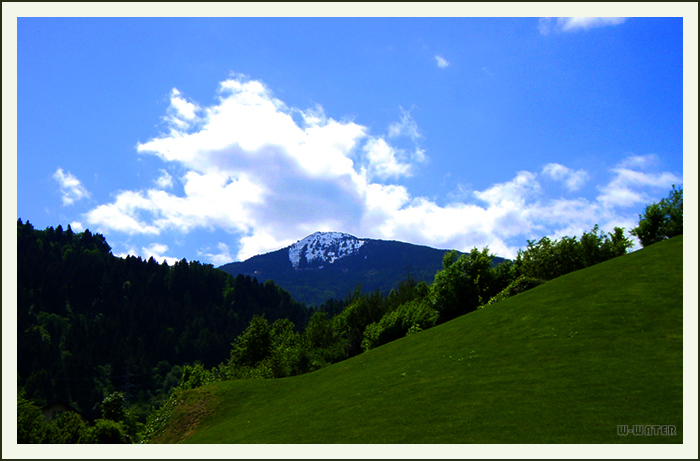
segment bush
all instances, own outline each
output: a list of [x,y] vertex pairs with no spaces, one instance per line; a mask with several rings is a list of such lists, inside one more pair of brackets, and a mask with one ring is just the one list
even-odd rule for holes
[[[127,409],[125,405],[125,394],[122,392],[114,392],[103,398],[102,407],[103,421],[114,421],[119,427],[120,431],[125,438],[125,441],[138,441],[138,435],[142,430],[143,424],[139,422],[135,413],[132,408]],[[106,432],[100,436],[104,438],[110,437]],[[117,443],[115,442],[98,442],[96,443]],[[108,430],[102,427],[103,432]],[[107,427],[107,423],[102,423]]]
[[347,305],[342,312],[335,316],[332,320],[333,328],[337,333],[340,338],[340,342],[344,345],[345,359],[354,356],[362,352],[362,343],[364,339],[364,332],[370,324],[380,321],[386,311],[383,305],[383,299],[377,290],[375,292],[358,296]]
[[147,443],[152,441],[162,434],[170,422],[172,418],[175,408],[184,401],[182,398],[182,393],[179,389],[175,388],[170,396],[164,404],[150,413],[144,426],[140,434],[140,439],[141,443]]
[[239,366],[255,367],[261,361],[270,355],[272,345],[270,324],[266,318],[262,316],[256,315],[251,320],[248,327],[235,339],[229,360],[231,364]]
[[494,255],[489,253],[488,248],[481,250],[475,248],[468,254],[462,254],[457,259],[457,254],[454,250],[446,253],[443,259],[443,269],[436,274],[434,281],[430,288],[429,296],[433,307],[439,314],[441,323],[475,310],[484,302],[490,298],[495,280],[495,275],[492,269],[492,262]]
[[520,276],[499,293],[493,297],[484,305],[479,308],[482,308],[488,306],[528,290],[545,283],[545,280],[524,276]]
[[178,388],[183,390],[196,388],[212,381],[210,372],[206,370],[202,364],[198,362],[193,366],[185,365],[182,370],[183,371],[180,383]]
[[377,347],[405,336],[410,333],[414,333],[423,329],[430,328],[436,324],[439,315],[437,311],[433,309],[428,301],[423,299],[415,299],[400,306],[395,310],[387,313],[377,322],[370,324],[365,330],[363,337],[362,347],[364,351]]
[[644,215],[640,215],[640,220],[638,226],[632,229],[630,233],[638,238],[643,247],[647,246],[671,237],[683,234],[683,188],[676,189],[675,185],[673,185],[669,197],[660,201],[660,202],[648,205],[645,210]]
[[92,429],[92,438],[96,444],[115,444],[128,443],[129,439],[124,430],[121,424],[115,421],[107,419],[99,419],[95,421],[95,425]]
[[17,395],[17,444],[34,443],[46,443],[48,438],[48,428],[40,408],[32,402],[26,399],[22,389]]
[[548,237],[543,237],[539,241],[529,240],[527,249],[519,251],[515,264],[515,269],[518,275],[530,277],[537,279],[550,280],[571,272],[591,266],[618,256],[624,255],[633,244],[629,239],[624,236],[623,228],[616,227],[613,232],[606,235],[601,232],[597,223],[592,230],[583,234],[579,242],[576,237],[564,237],[560,240],[552,240]]
[[78,413],[67,411],[62,413],[59,417],[49,423],[49,430],[51,443],[70,444],[78,444],[95,443],[94,435],[91,429]]

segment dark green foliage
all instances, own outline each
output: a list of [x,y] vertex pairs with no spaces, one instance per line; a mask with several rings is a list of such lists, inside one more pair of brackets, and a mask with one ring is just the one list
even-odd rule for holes
[[173,415],[173,411],[182,401],[180,397],[182,392],[180,389],[175,389],[169,396],[167,400],[161,405],[156,408],[149,414],[143,429],[140,435],[144,442],[150,442],[160,435],[161,435],[171,421]]
[[438,319],[438,312],[433,309],[429,301],[422,298],[418,298],[407,302],[401,305],[396,309],[385,314],[380,320],[367,326],[364,333],[364,338],[362,344],[362,348],[366,351],[395,340],[407,335],[410,331],[414,332],[433,327],[436,323]]
[[637,227],[633,228],[630,233],[638,238],[643,247],[650,245],[671,237],[683,234],[683,188],[676,189],[674,184],[668,197],[657,203],[651,204],[647,206],[643,215],[640,215],[640,220]]
[[418,283],[412,277],[408,277],[407,279],[400,282],[397,288],[391,290],[386,297],[385,302],[386,309],[390,311],[397,309],[400,306],[417,298],[422,298],[427,296],[429,291],[428,285],[422,281]]
[[296,332],[294,324],[287,319],[278,319],[271,325],[264,317],[256,316],[244,332],[235,341],[228,361],[211,370],[210,380],[262,378],[277,378],[297,375],[309,371],[309,359],[305,345],[300,333]]
[[525,276],[520,276],[512,282],[509,285],[496,295],[491,298],[483,307],[487,305],[491,305],[495,303],[506,299],[515,295],[526,291],[542,284],[546,282],[543,280]]
[[380,320],[386,311],[382,297],[378,291],[368,294],[361,294],[361,288],[358,286],[344,310],[333,318],[334,329],[338,331],[345,350],[345,358],[351,357],[362,352],[362,343],[365,329],[371,324]]
[[318,311],[313,313],[302,336],[303,347],[307,354],[309,362],[309,369],[313,370],[321,368],[329,364],[337,362],[345,358],[345,353],[341,339],[341,331],[333,327],[339,323],[333,321],[326,312]]
[[95,435],[92,428],[89,425],[81,416],[74,412],[70,411],[66,411],[48,424],[51,443],[70,444],[77,444],[96,443]]
[[192,366],[188,365],[183,366],[182,375],[178,389],[186,390],[187,389],[193,389],[212,381],[211,375],[204,367],[200,362]]
[[233,344],[230,360],[237,366],[255,367],[261,361],[270,355],[272,345],[270,327],[269,322],[262,316],[254,316],[248,327],[238,336]]
[[[397,322],[401,331],[399,336],[405,336],[409,330],[415,331],[433,326],[438,314],[425,303],[421,304],[412,302],[429,291],[425,284],[416,284],[408,279],[386,297],[381,296],[378,291],[364,295],[359,285],[345,300],[341,311],[333,316],[320,310],[314,311],[303,333],[297,332],[293,323],[287,319],[279,319],[270,324],[264,316],[255,316],[243,333],[235,339],[228,361],[207,371],[199,363],[193,367],[185,367],[179,390],[191,389],[207,383],[233,379],[276,378],[294,376],[318,369],[361,353],[368,328],[382,321],[382,326],[387,325],[392,321]],[[396,333],[390,328],[372,344],[390,341]],[[396,306],[391,312],[387,310],[390,306]],[[407,301],[397,306],[402,301]]]
[[93,430],[89,425],[79,414],[72,411],[65,411],[53,420],[47,421],[42,413],[41,408],[34,403],[26,399],[24,390],[19,387],[17,398],[17,443],[21,444],[30,443],[34,444],[49,443],[65,444],[86,443],[95,443]]
[[272,349],[270,365],[272,371],[273,377],[281,377],[294,376],[309,371],[309,361],[307,351],[303,349],[302,335],[295,331],[293,323],[287,319],[279,319],[272,324],[271,329]]
[[559,240],[552,240],[545,236],[538,241],[530,240],[526,250],[520,250],[515,263],[515,270],[518,275],[545,280],[550,280],[565,274],[588,267],[624,254],[634,245],[625,235],[622,228],[615,228],[614,232],[604,235],[596,224],[592,230],[584,233],[579,241],[576,237],[564,237]]
[[102,415],[104,419],[108,419],[119,422],[123,421],[126,417],[126,410],[124,406],[124,392],[114,392],[103,399],[102,404]]
[[95,443],[102,444],[115,444],[128,443],[129,439],[127,435],[124,431],[122,425],[117,422],[107,419],[97,419],[92,429],[92,433]]
[[18,289],[17,312],[18,384],[26,390],[28,398],[41,406],[57,400],[69,402],[89,418],[99,418],[99,402],[114,391],[124,392],[126,409],[135,405],[142,420],[151,407],[162,403],[180,376],[170,375],[171,369],[200,360],[204,366],[212,366],[226,359],[232,342],[246,327],[254,315],[264,315],[272,321],[288,317],[299,330],[308,319],[309,311],[271,281],[261,284],[249,277],[234,277],[209,265],[183,259],[171,266],[131,256],[120,258],[113,256],[104,236],[86,231],[78,233],[58,227],[36,230],[30,223],[17,220],[17,259]]
[[[404,336],[410,331],[414,332],[434,326],[438,318],[438,313],[427,299],[430,291],[429,286],[424,282],[417,283],[410,277],[400,283],[396,289],[391,290],[385,299],[383,305],[384,314],[379,321],[367,325],[364,331],[361,346],[365,351],[394,340]],[[455,253],[449,251],[444,259],[451,259]]]
[[513,261],[506,260],[493,267],[492,271],[493,277],[493,283],[492,292],[498,293],[504,289],[518,277],[517,272]]
[[28,443],[46,443],[48,439],[48,429],[45,423],[45,419],[39,407],[25,398],[24,390],[20,389],[17,395],[17,443],[21,444]]
[[457,257],[457,253],[453,251],[446,253],[443,262],[443,270],[437,273],[434,281],[430,288],[430,299],[434,308],[439,314],[440,323],[475,310],[489,299],[496,291],[496,277],[492,268],[492,262],[494,255],[490,254],[487,247],[480,251],[475,248],[471,252]]
[[[102,405],[102,421],[112,421],[118,424],[121,435],[128,441],[137,441],[139,437],[139,433],[144,425],[138,421],[132,408],[126,408],[125,403],[125,394],[122,392],[115,392],[103,398]],[[99,430],[104,430],[106,434],[110,432],[107,429],[110,425],[104,422],[104,428]],[[102,437],[109,437],[107,434]],[[103,442],[107,444],[112,442]]]

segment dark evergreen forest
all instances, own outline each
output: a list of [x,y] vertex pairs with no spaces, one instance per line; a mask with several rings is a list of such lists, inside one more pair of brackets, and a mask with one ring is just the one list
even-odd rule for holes
[[116,391],[124,392],[129,403],[142,403],[144,413],[163,399],[180,378],[182,366],[198,362],[209,367],[228,359],[233,340],[246,328],[255,314],[271,320],[288,319],[300,330],[308,322],[309,311],[271,281],[261,284],[249,277],[231,275],[199,262],[182,260],[173,265],[134,257],[114,257],[104,236],[86,230],[78,234],[61,226],[38,230],[20,219],[17,223],[18,271],[17,332],[18,359],[17,382],[28,398],[40,405],[60,401],[71,405],[90,418],[99,417],[104,396]]

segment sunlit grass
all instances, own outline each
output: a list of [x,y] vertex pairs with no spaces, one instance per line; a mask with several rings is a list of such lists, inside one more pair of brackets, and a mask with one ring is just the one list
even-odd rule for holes
[[[682,443],[682,236],[599,265],[567,275],[512,298],[310,374],[278,380],[253,380],[218,383],[196,391],[207,396],[209,403],[194,432],[183,441],[190,443]],[[675,425],[677,436],[618,436],[617,425]]]

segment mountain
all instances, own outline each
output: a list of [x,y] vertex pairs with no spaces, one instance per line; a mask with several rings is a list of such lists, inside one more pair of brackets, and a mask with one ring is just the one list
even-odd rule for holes
[[[377,290],[386,293],[410,276],[417,281],[432,282],[436,272],[442,269],[442,259],[447,250],[395,241],[363,239],[342,232],[316,232],[287,247],[240,262],[229,263],[218,268],[234,275],[240,274],[257,278],[259,282],[270,280],[290,293],[295,300],[310,305],[319,305],[329,299],[342,299],[360,283],[364,292]],[[502,262],[503,258],[495,258],[495,263]]]

